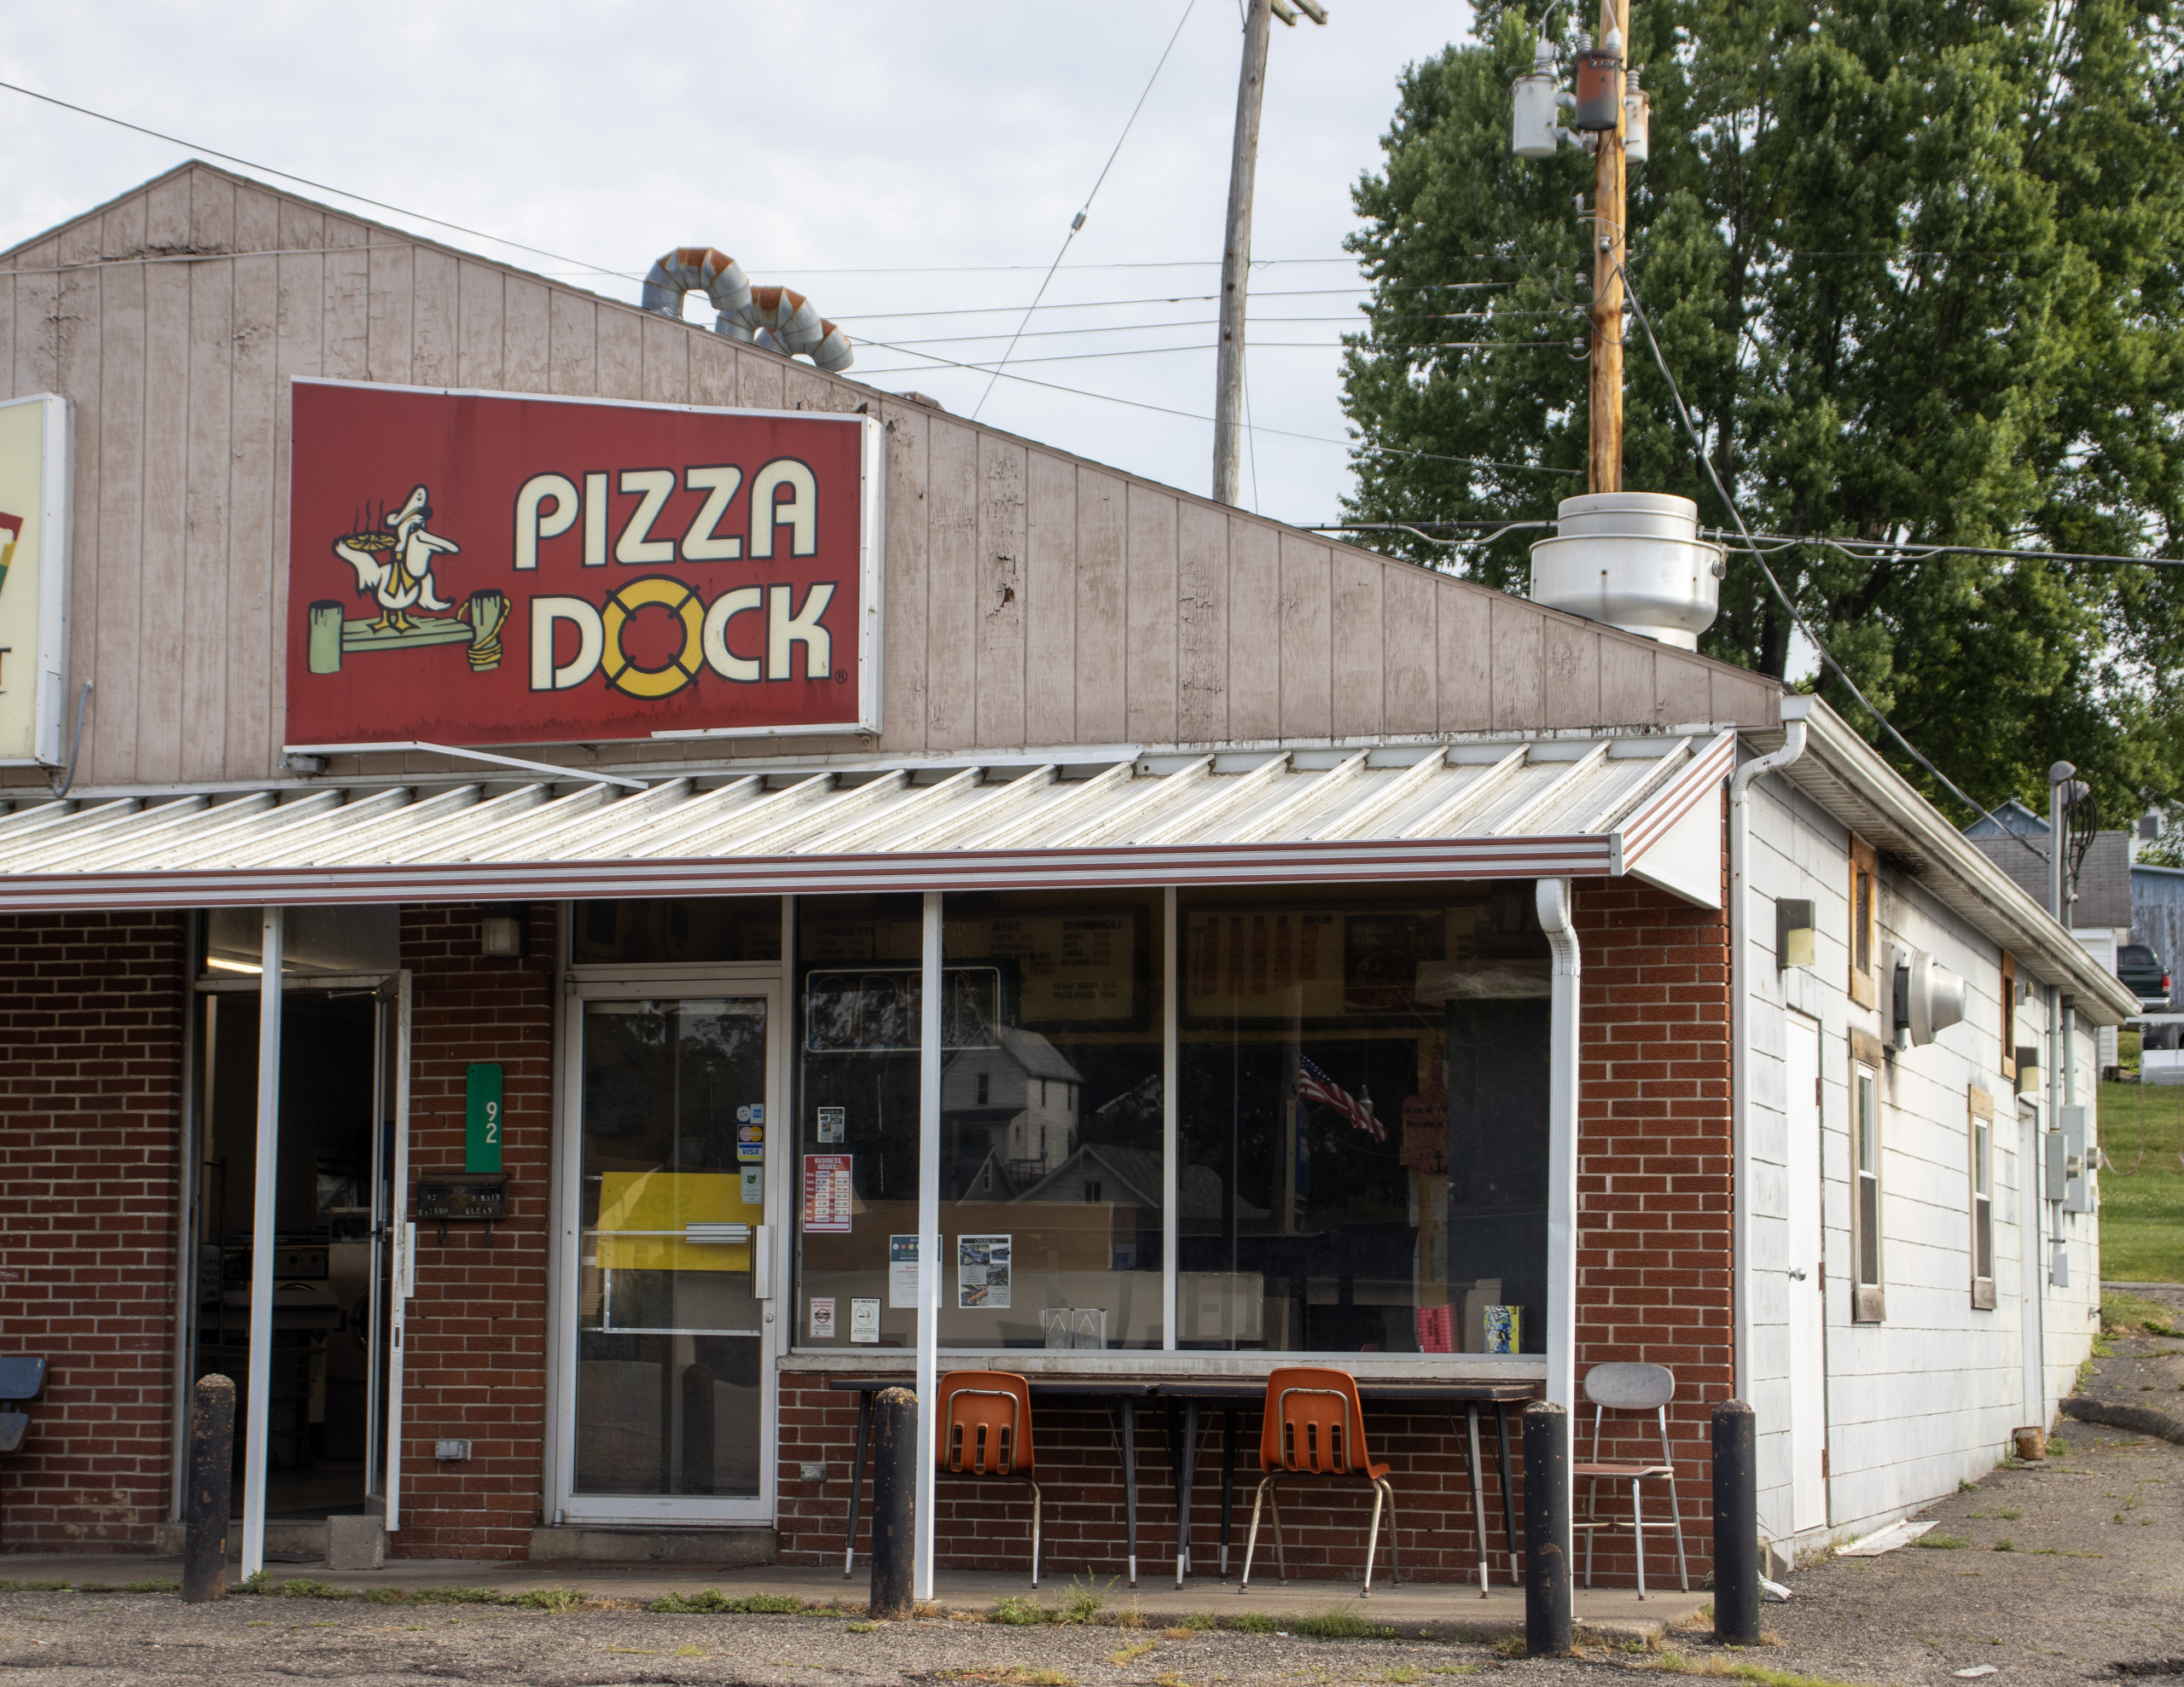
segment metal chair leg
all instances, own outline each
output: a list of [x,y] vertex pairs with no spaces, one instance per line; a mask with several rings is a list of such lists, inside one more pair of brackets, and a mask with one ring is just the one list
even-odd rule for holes
[[1279,1504],[1279,1491],[1269,1477],[1269,1485],[1279,1580],[1281,1586],[1286,1586],[1287,1580],[1283,1531]]
[[[1271,1483],[1271,1477],[1263,1480],[1255,1491],[1253,1508],[1247,1536],[1246,1551],[1238,1591],[1240,1595],[1247,1593],[1262,1507]],[[1277,1523],[1277,1541],[1280,1534]]]
[[1372,1516],[1368,1531],[1368,1551],[1364,1569],[1364,1578],[1361,1597],[1369,1597],[1373,1565],[1379,1528],[1385,1497],[1385,1485],[1376,1481],[1373,1485],[1374,1500]]
[[1636,1562],[1637,1597],[1641,1603],[1647,1599],[1645,1575],[1642,1515],[1641,1500],[1641,1480],[1633,1479],[1632,1487],[1634,1548]]
[[1384,1481],[1382,1485],[1387,1492],[1388,1523],[1390,1533],[1391,1566],[1390,1584],[1398,1587],[1402,1585],[1399,1550],[1399,1531],[1396,1504],[1391,1485]]
[[1597,1535],[1596,1516],[1598,1478],[1587,1477],[1588,1487],[1585,1533],[1586,1545],[1584,1568],[1584,1586],[1589,1590],[1593,1586],[1594,1539]]
[[1680,1583],[1682,1591],[1687,1593],[1690,1590],[1687,1568],[1676,1480],[1672,1473],[1668,1481],[1677,1554]]
[[1032,1497],[1031,1539],[1031,1587],[1038,1587],[1042,1539],[1042,1494],[1037,1482],[1027,1481]]

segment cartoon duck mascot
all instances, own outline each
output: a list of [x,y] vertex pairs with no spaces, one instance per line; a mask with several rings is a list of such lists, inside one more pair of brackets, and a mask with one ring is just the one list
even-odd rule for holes
[[364,530],[334,541],[333,551],[355,571],[358,595],[373,594],[380,608],[380,617],[371,623],[372,631],[403,634],[415,627],[408,612],[415,607],[442,612],[454,606],[438,597],[432,573],[436,554],[459,554],[459,545],[429,531],[426,525],[433,516],[426,485],[416,486],[399,509],[385,516],[382,525],[390,531]]

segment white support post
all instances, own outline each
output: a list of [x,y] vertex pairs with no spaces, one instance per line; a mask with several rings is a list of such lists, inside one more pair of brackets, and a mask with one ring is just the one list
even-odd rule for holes
[[1571,882],[1565,878],[1538,879],[1536,895],[1540,921],[1552,951],[1548,1119],[1547,1399],[1574,1414],[1579,1064],[1578,1059],[1580,951],[1571,918]]
[[268,1428],[273,1326],[272,1315],[282,1007],[283,910],[277,906],[262,908],[259,1034],[246,1418],[245,1490],[241,1571],[246,1579],[264,1568]]
[[1179,957],[1178,895],[1171,885],[1164,890],[1162,1110],[1163,1113],[1163,1349],[1172,1353],[1178,1346],[1179,1260],[1177,1255],[1179,1224]]
[[914,1597],[920,1602],[933,1599],[936,1481],[938,1322],[943,1277],[939,1212],[943,1016],[943,896],[934,891],[924,894],[923,919],[918,1206],[920,1307],[917,1331],[917,1476],[914,1529]]

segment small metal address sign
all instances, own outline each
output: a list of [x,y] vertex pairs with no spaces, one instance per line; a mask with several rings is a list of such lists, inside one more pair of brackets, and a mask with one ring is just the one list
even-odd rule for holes
[[468,1066],[466,1081],[466,1120],[465,1172],[474,1174],[499,1174],[502,1169],[503,1067],[498,1063],[476,1063]]

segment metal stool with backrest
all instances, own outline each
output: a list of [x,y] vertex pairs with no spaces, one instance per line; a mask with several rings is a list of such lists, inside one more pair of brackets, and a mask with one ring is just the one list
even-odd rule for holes
[[[1596,1532],[1623,1528],[1616,1522],[1597,1521],[1598,1484],[1603,1481],[1629,1482],[1633,1511],[1629,1528],[1633,1532],[1639,1599],[1646,1598],[1643,1523],[1641,1494],[1642,1483],[1656,1480],[1667,1483],[1682,1589],[1689,1591],[1688,1574],[1666,1414],[1676,1385],[1673,1372],[1667,1367],[1648,1363],[1609,1363],[1594,1365],[1584,1377],[1584,1391],[1595,1407],[1591,1461],[1573,1465],[1572,1477],[1589,1480],[1586,1518],[1574,1526],[1586,1532],[1584,1586],[1592,1586],[1593,1542]],[[1603,1417],[1607,1409],[1654,1412],[1659,1433],[1662,1455],[1659,1463],[1600,1462],[1600,1449]]]
[[1262,1504],[1272,1495],[1275,1545],[1281,1581],[1287,1583],[1276,1481],[1292,1477],[1363,1480],[1374,1488],[1374,1504],[1361,1597],[1369,1596],[1375,1547],[1383,1505],[1387,1509],[1391,1536],[1391,1584],[1400,1586],[1400,1562],[1392,1489],[1386,1479],[1391,1466],[1371,1460],[1364,1435],[1362,1405],[1354,1378],[1347,1372],[1329,1368],[1297,1366],[1275,1369],[1268,1377],[1260,1455],[1263,1475],[1255,1498],[1240,1593],[1247,1592]]
[[1041,1492],[1036,1479],[1031,1401],[1025,1379],[1015,1374],[984,1371],[960,1371],[949,1373],[939,1383],[937,1458],[940,1475],[978,1479],[1021,1481],[1031,1489],[1031,1586],[1037,1587],[1041,1545]]

